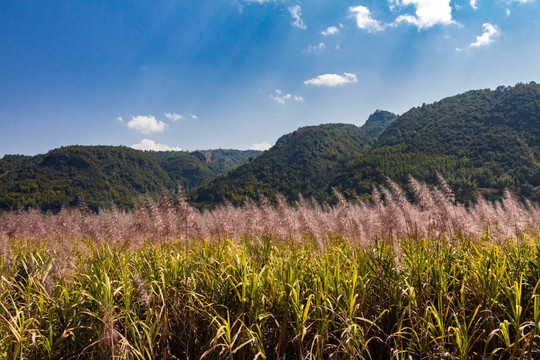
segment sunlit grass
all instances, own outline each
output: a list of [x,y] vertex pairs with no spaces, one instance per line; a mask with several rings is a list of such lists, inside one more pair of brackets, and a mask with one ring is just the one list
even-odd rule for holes
[[367,246],[352,245],[344,238],[334,238],[323,251],[308,243],[300,245],[274,242],[269,239],[232,241],[210,244],[147,244],[137,249],[79,242],[73,244],[68,271],[59,272],[60,267],[45,246],[18,242],[9,254],[3,254],[0,283],[0,357],[8,359],[35,358],[55,359],[82,358],[206,358],[210,359],[291,358],[318,359],[405,358],[535,358],[539,357],[540,302],[538,297],[540,280],[540,233],[496,243],[486,237],[477,240],[405,238],[396,244],[381,239]]
[[412,180],[417,202],[411,203],[394,183],[376,193],[372,202],[347,202],[338,194],[336,207],[323,207],[303,201],[292,206],[279,199],[276,208],[263,201],[258,205],[249,202],[241,209],[228,205],[200,214],[181,198],[177,203],[167,196],[141,204],[131,213],[108,210],[93,214],[84,209],[66,209],[56,215],[22,211],[0,214],[0,359],[338,359],[534,359],[540,356],[540,213],[537,206],[519,203],[510,193],[500,204],[490,204],[482,200],[469,208],[457,203],[441,179],[442,190],[433,189]]

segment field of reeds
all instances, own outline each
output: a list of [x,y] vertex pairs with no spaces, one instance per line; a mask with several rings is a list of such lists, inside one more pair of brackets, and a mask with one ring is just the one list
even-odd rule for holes
[[0,359],[444,359],[538,359],[540,355],[540,209],[532,204],[519,202],[509,192],[501,203],[489,203],[481,199],[469,208],[456,202],[443,179],[438,189],[410,180],[415,197],[412,203],[394,182],[376,191],[371,202],[347,202],[336,192],[337,206],[327,207],[303,200],[292,205],[279,198],[275,207],[263,199],[260,203],[247,202],[241,209],[226,205],[202,213],[190,207],[181,194],[175,199],[166,193],[159,199],[141,201],[133,211],[103,210],[96,214],[84,208],[66,209],[55,215],[31,210],[0,213]]

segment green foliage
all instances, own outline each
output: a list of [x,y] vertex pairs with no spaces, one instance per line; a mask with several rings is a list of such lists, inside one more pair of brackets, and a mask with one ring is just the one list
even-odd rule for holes
[[215,150],[197,151],[193,152],[193,154],[206,163],[217,174],[224,174],[248,162],[251,157],[253,159],[262,153],[261,151],[253,150],[247,150],[243,151],[230,149],[219,149]]
[[536,202],[540,202],[540,84],[519,84],[514,87],[500,87],[495,90],[479,90],[444,99],[433,104],[411,109],[392,123],[380,137],[373,150],[352,160],[332,184],[350,196],[369,194],[372,186],[382,184],[388,176],[406,186],[409,176],[433,184],[437,181],[436,171],[440,173],[453,188],[459,201],[468,202],[474,199],[480,194],[489,200],[498,200],[502,198],[505,188],[509,189],[521,198],[527,198]]
[[143,195],[159,195],[164,190],[174,190],[179,184],[189,190],[212,180],[221,173],[247,161],[249,156],[255,156],[259,153],[254,151],[218,150],[208,151],[214,154],[214,159],[208,163],[201,156],[201,152],[145,152],[125,147],[101,146],[69,146],[49,151],[47,154],[32,156],[6,155],[0,162],[0,209],[7,210],[20,207],[29,208],[38,208],[45,211],[57,211],[62,208],[80,205],[84,201],[91,209],[108,208],[113,204],[122,209],[130,208]]
[[367,136],[371,146],[386,129],[397,117],[396,115],[390,112],[381,110],[376,110],[368,119],[365,123],[361,128]]
[[322,250],[307,242],[291,244],[264,239],[225,240],[219,243],[147,243],[136,246],[102,243],[93,240],[73,241],[67,248],[59,242],[42,245],[21,239],[11,243],[11,251],[0,255],[0,357],[7,359],[36,358],[53,359],[145,359],[164,358],[187,359],[421,359],[536,359],[540,354],[539,234],[497,243],[486,237],[479,239],[426,239],[413,236],[401,239],[399,243],[382,239],[361,246],[344,238],[336,238]]
[[532,83],[488,90],[476,90],[442,100],[433,104],[411,109],[394,121],[393,114],[376,111],[360,129],[343,126],[340,131],[322,127],[301,129],[278,140],[276,146],[255,161],[240,168],[224,177],[219,178],[194,193],[193,200],[196,205],[205,206],[226,200],[238,205],[247,199],[256,199],[259,192],[272,200],[277,192],[282,193],[289,201],[298,200],[298,194],[323,202],[332,202],[332,188],[336,188],[349,198],[369,198],[373,188],[386,183],[387,177],[395,180],[411,194],[408,184],[410,176],[433,185],[438,182],[438,173],[444,177],[453,189],[458,201],[466,203],[475,202],[479,195],[491,201],[501,200],[507,188],[520,198],[540,202],[540,85]]
[[282,136],[273,147],[252,161],[198,189],[192,195],[192,202],[201,207],[213,205],[225,200],[238,205],[249,199],[257,199],[261,194],[273,201],[277,193],[284,195],[288,201],[298,200],[299,194],[305,197],[313,197],[320,202],[330,199],[329,184],[335,174],[342,170],[344,164],[356,156],[368,150],[370,145],[375,139],[395,117],[392,113],[377,111],[361,129],[353,125],[341,124],[330,124],[300,128],[293,133]]
[[398,117],[385,111],[375,111],[361,128],[352,125],[332,124],[306,127],[281,137],[274,147],[258,156],[258,151],[219,150],[188,152],[144,152],[121,147],[67,147],[34,157],[6,156],[0,160],[0,210],[21,207],[37,207],[43,210],[54,210],[79,204],[83,198],[93,209],[114,204],[121,208],[130,208],[138,196],[159,194],[163,189],[173,190],[180,183],[190,194],[190,202],[200,208],[208,208],[224,202],[240,205],[250,199],[257,199],[262,195],[275,204],[276,194],[281,193],[289,201],[299,200],[299,195],[323,203],[334,203],[333,188],[337,189],[348,198],[370,198],[373,187],[383,185],[389,177],[403,187],[412,198],[409,180],[410,176],[429,184],[438,183],[438,173],[450,184],[458,201],[469,204],[475,202],[480,194],[490,201],[501,200],[507,188],[520,198],[540,203],[540,85],[533,82],[494,90],[474,90],[411,110]]
[[185,191],[191,191],[197,187],[208,183],[220,175],[248,162],[250,157],[255,157],[259,155],[261,151],[249,150],[245,151],[225,149],[188,152],[183,151],[145,152],[148,156],[159,164],[167,173],[172,179],[178,182],[184,187]]
[[1,208],[6,209],[20,206],[27,207],[36,207],[46,210],[58,211],[61,207],[75,206],[84,200],[91,208],[106,207],[115,204],[122,208],[131,206],[138,194],[158,192],[165,188],[174,188],[174,183],[160,167],[141,152],[125,147],[97,146],[92,147],[82,146],[71,146],[53,150],[45,154],[29,158],[13,167],[9,173],[4,175],[0,187]]
[[171,179],[174,179],[180,183],[187,192],[198,186],[209,182],[217,176],[215,172],[204,162],[198,157],[194,153],[181,151],[173,151],[157,152],[151,151],[145,153],[152,159],[168,174]]

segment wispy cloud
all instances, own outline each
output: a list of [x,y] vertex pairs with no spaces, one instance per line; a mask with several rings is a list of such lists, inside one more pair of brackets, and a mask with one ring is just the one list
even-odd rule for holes
[[298,95],[287,94],[283,95],[281,90],[277,89],[276,88],[275,93],[276,94],[272,94],[271,93],[270,98],[280,104],[284,104],[289,101],[300,102],[305,102],[304,98]]
[[276,0],[242,0],[243,2],[248,3],[258,3],[260,4],[268,2],[273,2]]
[[196,115],[192,114],[190,115],[193,120],[197,120],[200,118]]
[[351,73],[344,73],[344,75],[332,74],[326,74],[320,75],[312,79],[307,80],[303,83],[307,85],[322,86],[327,86],[331,87],[340,86],[344,85],[358,82],[356,75]]
[[234,0],[233,4],[236,5],[237,9],[238,9],[239,13],[243,13],[244,4],[247,4],[248,6],[251,4],[262,4],[266,3],[275,2],[279,0]]
[[164,114],[167,118],[173,121],[177,121],[185,118],[182,115],[174,113],[170,113],[168,112]]
[[470,44],[469,48],[481,47],[486,46],[492,43],[501,33],[499,28],[497,25],[493,25],[489,23],[483,23],[483,33],[476,37],[476,41]]
[[384,30],[384,25],[381,24],[380,21],[373,19],[371,16],[370,10],[366,7],[360,5],[355,7],[349,7],[349,12],[355,17],[358,28],[365,30],[369,32],[376,32]]
[[307,27],[301,17],[302,14],[300,5],[296,5],[294,6],[288,8],[288,9],[293,19],[292,23],[291,24],[296,27],[302,29],[306,29]]
[[153,140],[148,139],[144,139],[138,144],[134,144],[130,147],[137,150],[158,151],[182,151],[184,150],[179,147],[170,147],[170,146],[154,142]]
[[251,147],[250,146],[250,150],[254,150],[263,151],[268,150],[272,145],[266,141],[259,143],[253,143]]
[[325,48],[326,47],[325,43],[321,42],[317,45],[309,45],[307,51],[307,52],[317,54],[321,54]]
[[478,10],[477,0],[470,0],[470,4],[471,6],[474,10]]
[[426,29],[436,25],[445,25],[456,24],[452,17],[452,9],[450,5],[450,0],[393,0],[396,5],[401,6],[413,6],[416,8],[415,15],[405,14],[407,15],[401,15],[396,18],[394,25],[404,22],[414,25],[420,29]]
[[124,120],[122,116],[118,116],[116,119],[118,122],[123,123],[124,123]]
[[147,134],[161,132],[166,128],[167,124],[162,121],[158,121],[155,117],[151,115],[147,116],[140,115],[138,116],[132,116],[130,121],[127,124],[128,128],[133,129],[142,133]]
[[336,34],[340,31],[338,27],[334,26],[331,26],[326,29],[327,30],[322,30],[321,33],[324,36],[328,36]]

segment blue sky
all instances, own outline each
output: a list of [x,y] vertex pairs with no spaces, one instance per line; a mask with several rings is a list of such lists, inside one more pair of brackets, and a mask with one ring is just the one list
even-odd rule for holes
[[217,0],[103,1],[97,0],[57,1],[2,0],[0,6],[0,154],[37,154],[64,145],[125,145],[145,149],[267,148],[281,136],[302,126],[333,122],[361,124],[378,108],[401,114],[413,107],[472,89],[486,88],[540,80],[540,0],[390,0],[368,1],[322,0],[300,1],[278,0]]

